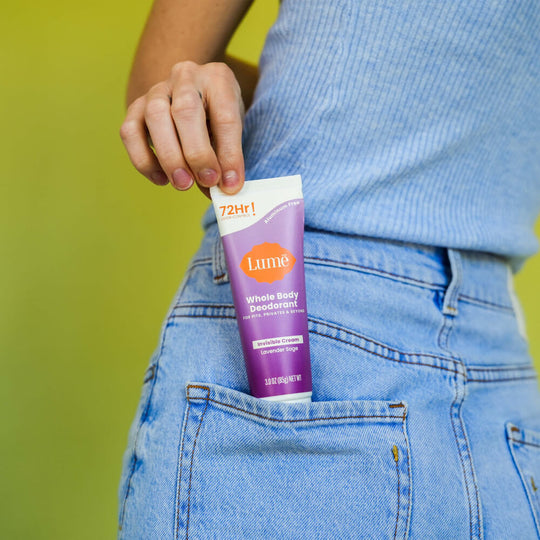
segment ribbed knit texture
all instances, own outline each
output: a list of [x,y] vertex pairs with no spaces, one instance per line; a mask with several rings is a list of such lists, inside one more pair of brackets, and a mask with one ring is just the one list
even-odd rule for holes
[[[492,252],[511,258],[516,268],[539,247],[532,227],[540,210],[540,3],[536,0],[455,0],[451,1],[401,0],[282,0],[278,19],[268,34],[260,63],[260,79],[253,104],[246,115],[243,139],[247,179],[252,179],[301,173],[303,180],[307,226],[330,231],[440,246]],[[206,224],[214,219],[211,208],[203,220]]]

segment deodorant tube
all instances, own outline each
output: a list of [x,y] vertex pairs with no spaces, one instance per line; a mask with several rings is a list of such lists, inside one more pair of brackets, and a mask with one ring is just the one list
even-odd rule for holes
[[262,399],[291,402],[311,402],[312,386],[303,253],[304,211],[301,176],[294,176],[247,181],[239,193],[228,196],[216,186],[210,189],[226,259],[251,394]]

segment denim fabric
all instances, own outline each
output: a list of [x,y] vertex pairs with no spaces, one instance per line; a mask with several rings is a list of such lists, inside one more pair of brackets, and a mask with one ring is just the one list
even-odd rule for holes
[[221,243],[215,226],[210,226],[176,294],[162,326],[159,343],[142,378],[142,394],[128,436],[118,494],[119,539],[167,539],[440,538],[535,538],[540,536],[540,394],[506,260],[492,255],[306,230],[305,238],[306,279],[313,378],[313,404],[268,402],[250,396]]

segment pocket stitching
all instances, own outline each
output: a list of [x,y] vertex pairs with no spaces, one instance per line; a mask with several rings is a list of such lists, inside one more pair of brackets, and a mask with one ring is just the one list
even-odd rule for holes
[[[180,524],[181,486],[183,457],[184,445],[191,406],[191,402],[188,398],[187,408],[181,434],[182,444],[181,442],[180,457],[178,466],[177,487],[176,494],[177,498],[176,505],[176,517],[175,538],[178,539],[180,531]],[[189,526],[190,514],[191,492],[192,476],[194,459],[196,446],[199,435],[206,411],[208,407],[208,401],[199,420],[199,423],[193,444],[191,449],[190,472],[188,486],[188,490],[186,516],[185,526],[186,530],[186,534],[185,538],[189,539]],[[198,386],[201,389],[206,389],[208,396],[210,392],[209,388]]]
[[[399,465],[399,459],[395,460],[397,479],[397,507],[396,522],[394,532],[394,539],[397,539],[401,510],[406,511],[407,515],[405,525],[404,538],[407,538],[410,515],[410,507],[412,494],[409,445],[405,427],[407,415],[407,408],[405,403],[388,404],[388,408],[404,408],[403,415],[356,415],[299,419],[282,419],[265,416],[210,398],[211,388],[207,386],[193,384],[187,386],[186,394],[188,405],[182,435],[182,447],[179,466],[178,489],[176,538],[179,539],[180,527],[180,521],[179,517],[181,481],[183,454],[186,427],[189,420],[189,413],[192,401],[206,401],[205,406],[201,415],[191,450],[190,471],[188,486],[186,517],[186,540],[189,540],[189,529],[191,502],[191,492],[194,460],[196,447],[204,418],[207,411],[209,402],[238,410],[246,414],[263,418],[277,423],[300,422],[314,422],[318,421],[363,418],[391,418],[400,419],[404,445],[404,452],[407,462],[408,496],[405,501],[401,501],[401,473]],[[206,397],[197,397],[188,395],[190,387],[206,391]]]
[[[197,442],[200,431],[205,414],[208,408],[208,401],[207,401],[199,422],[199,424],[193,444],[191,455],[190,472],[189,482],[188,487],[188,501],[187,506],[186,529],[186,540],[189,538],[189,531],[190,509],[190,504],[193,466],[196,447]],[[211,390],[207,387],[206,389],[209,395]]]
[[[400,511],[400,482],[399,465],[398,461],[399,459],[398,454],[394,454],[394,459],[396,467],[397,481],[397,510],[395,527],[394,534],[394,540],[397,538],[398,526]],[[395,446],[394,444],[393,449],[396,448],[396,452],[398,452],[396,444]]]
[[[271,421],[283,423],[310,422],[347,419],[364,418],[392,418],[405,420],[407,413],[404,403],[392,404],[388,405],[389,407],[396,408],[403,408],[404,410],[403,415],[351,415],[324,417],[310,418],[288,419],[283,419],[267,416],[243,409],[239,407],[210,398],[210,388],[205,386],[197,385],[188,385],[187,401],[202,400],[215,403],[219,405],[237,410],[245,414]],[[207,397],[195,397],[189,395],[189,388],[195,388],[202,389],[207,391]]]
[[[409,444],[409,440],[406,427],[407,419],[404,417],[401,424],[403,436],[403,439],[405,444],[407,463],[408,494],[408,497],[406,501],[407,507],[407,513],[405,525],[404,536],[405,540],[408,536],[412,504],[412,484],[411,461],[410,448]],[[399,464],[396,462],[396,466]],[[397,534],[397,527],[396,532]]]
[[513,437],[508,437],[508,440],[522,444],[535,447],[540,448],[540,444],[537,444],[521,440],[512,438]]
[[[387,404],[388,408],[403,408],[403,415],[356,415],[295,419],[283,419],[270,417],[255,413],[215,399],[210,398],[213,389],[209,386],[198,384],[188,384],[186,389],[187,407],[186,417],[182,431],[182,438],[181,453],[179,465],[180,469],[178,476],[176,538],[179,539],[180,529],[180,496],[184,445],[186,428],[189,418],[192,402],[206,401],[205,405],[198,422],[197,431],[192,444],[187,498],[185,526],[186,530],[185,538],[189,540],[189,529],[191,505],[191,493],[195,452],[197,443],[204,419],[210,402],[228,408],[232,408],[249,415],[258,417],[278,423],[301,422],[314,422],[319,421],[364,418],[391,418],[400,420],[403,439],[403,457],[407,463],[406,477],[408,482],[407,496],[403,498],[401,482],[402,472],[399,465],[400,460],[396,461],[396,470],[398,487],[396,523],[394,530],[394,540],[401,529],[399,522],[405,518],[404,538],[407,538],[410,516],[410,507],[412,494],[409,445],[405,427],[407,415],[407,404],[402,402]],[[191,388],[205,391],[206,396],[197,397],[188,394]]]
[[510,453],[526,496],[530,508],[537,533],[540,538],[540,500],[535,504],[538,499],[538,495],[530,490],[522,467],[515,453],[515,443],[531,446],[536,448],[540,448],[540,445],[535,443],[513,438],[509,432],[513,431],[526,432],[531,430],[521,429],[509,422],[506,426],[507,429],[506,436],[509,446]]
[[181,488],[182,468],[183,456],[185,437],[185,432],[187,428],[187,423],[189,418],[189,414],[191,406],[191,402],[188,401],[187,411],[186,412],[182,430],[181,433],[181,439],[180,458],[178,466],[177,488],[176,517],[176,533],[175,538],[179,538],[180,516],[180,502]]

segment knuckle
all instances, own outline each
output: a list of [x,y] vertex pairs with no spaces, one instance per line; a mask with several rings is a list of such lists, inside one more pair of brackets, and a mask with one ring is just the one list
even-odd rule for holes
[[168,87],[166,82],[164,81],[160,81],[156,83],[150,88],[150,89],[149,93],[162,93],[167,91]]
[[216,111],[214,117],[215,122],[220,125],[225,126],[234,126],[240,123],[240,118],[239,114],[234,112],[233,110],[227,109],[221,109]]
[[196,148],[184,148],[183,150],[184,156],[187,162],[191,165],[201,166],[201,165],[213,162],[212,153],[207,150],[203,148]]
[[162,99],[152,99],[147,102],[145,109],[145,117],[151,119],[161,117],[169,112],[169,104]]
[[230,67],[226,63],[222,62],[213,62],[207,65],[209,69],[211,69],[214,74],[220,77],[227,78],[227,79],[234,78],[234,75]]
[[171,69],[171,74],[175,76],[185,73],[193,72],[199,65],[193,61],[189,60],[184,60],[186,61],[181,61],[174,64]]
[[146,97],[145,93],[132,101],[129,105],[127,109],[127,113],[128,115],[133,114],[133,111],[139,108],[140,104],[145,101]]
[[194,88],[190,90],[183,90],[177,96],[175,93],[171,107],[172,114],[176,116],[189,116],[194,114],[201,106],[200,96]]
[[169,93],[169,87],[166,81],[160,81],[151,86],[145,95],[146,105],[152,101],[159,100],[166,101],[166,97]]
[[121,139],[125,141],[134,137],[137,133],[138,128],[137,123],[133,120],[126,120],[121,126],[119,132]]

